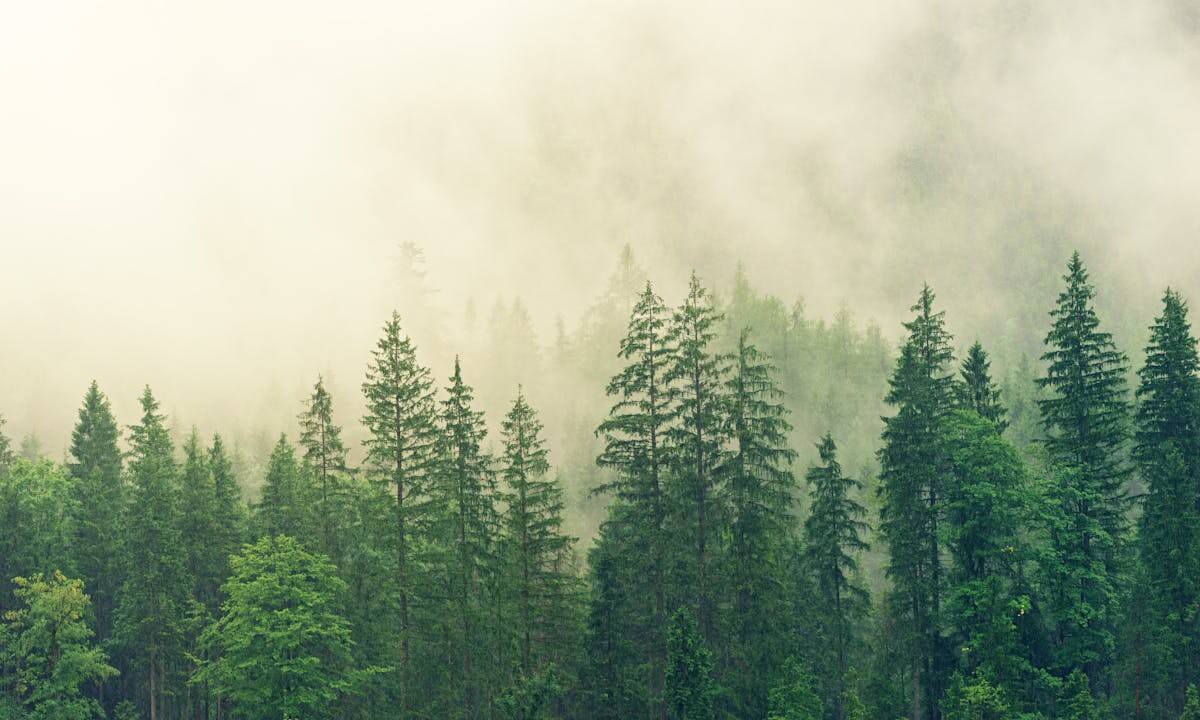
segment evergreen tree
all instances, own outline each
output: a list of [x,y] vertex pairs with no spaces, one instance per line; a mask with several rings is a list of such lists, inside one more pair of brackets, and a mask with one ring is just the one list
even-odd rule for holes
[[1057,718],[1064,720],[1101,720],[1102,716],[1093,696],[1086,673],[1077,669],[1071,672],[1062,684],[1059,697]]
[[15,600],[13,578],[41,573],[49,574],[58,569],[70,570],[71,550],[75,534],[73,520],[79,513],[75,506],[73,483],[60,466],[45,460],[34,463],[18,458],[9,465],[6,473],[0,475],[0,615],[12,608]]
[[889,549],[888,574],[893,582],[892,603],[909,630],[912,720],[938,720],[938,704],[945,678],[946,649],[941,627],[941,615],[944,586],[939,525],[943,514],[943,495],[948,463],[943,426],[952,405],[953,378],[947,371],[952,359],[950,336],[944,326],[944,313],[933,311],[934,294],[926,284],[912,309],[917,317],[904,325],[909,334],[901,350],[885,401],[897,408],[897,414],[884,420],[883,447],[879,452],[882,505],[880,512],[880,529]]
[[634,566],[628,562],[629,549],[632,545],[630,524],[618,516],[602,524],[597,540],[589,552],[590,583],[585,644],[588,668],[582,679],[590,717],[599,720],[618,720],[637,715],[645,705],[640,692],[644,686],[637,662],[639,650],[634,632],[637,603],[631,592],[636,586],[634,578],[628,577]]
[[818,610],[823,631],[821,639],[830,650],[824,654],[816,648],[816,654],[832,658],[832,662],[822,663],[822,676],[827,678],[826,706],[831,708],[834,720],[847,720],[843,701],[846,693],[849,655],[855,624],[864,617],[869,605],[868,593],[858,580],[858,555],[869,548],[861,536],[869,529],[862,519],[866,513],[865,508],[850,496],[861,489],[861,483],[844,475],[836,457],[836,446],[830,434],[826,434],[817,445],[821,464],[809,470],[806,478],[811,486],[811,512],[803,527],[808,562],[814,574],[821,604]]
[[503,452],[500,462],[500,474],[504,482],[502,498],[505,509],[503,541],[509,554],[517,618],[516,634],[520,649],[519,666],[522,674],[527,676],[552,662],[568,659],[570,635],[575,626],[573,617],[575,581],[570,569],[572,539],[562,532],[563,493],[557,480],[549,476],[548,452],[541,437],[542,425],[520,391],[502,425]]
[[125,488],[121,477],[122,461],[118,444],[120,433],[108,399],[93,380],[84,398],[72,436],[67,467],[76,481],[73,486],[75,492],[77,516],[74,521],[75,537],[73,541],[76,569],[91,597],[96,620],[96,638],[102,644],[112,635],[112,617],[116,594],[121,582],[121,566],[119,548],[120,519],[125,501]]
[[158,404],[147,385],[141,397],[142,416],[140,424],[130,427],[131,451],[128,466],[131,497],[124,520],[126,569],[116,612],[116,634],[133,657],[140,677],[146,682],[144,698],[150,720],[167,714],[164,703],[170,689],[168,673],[174,672],[179,653],[180,625],[186,605],[188,588],[179,528],[177,499],[178,471],[171,440]]
[[197,431],[194,427],[183,445],[184,456],[179,497],[180,515],[180,538],[185,556],[185,567],[192,584],[192,596],[212,612],[216,612],[219,602],[219,588],[221,580],[221,567],[226,561],[226,556],[217,555],[219,548],[211,544],[216,532],[215,515],[217,496],[206,452],[202,445]]
[[218,585],[223,583],[229,573],[228,558],[236,553],[246,538],[247,526],[247,509],[235,475],[232,460],[226,452],[222,436],[214,434],[208,453],[207,466],[212,478],[212,488],[214,493],[212,537],[208,541],[212,546],[213,557],[220,559],[218,570]]
[[346,459],[347,451],[341,439],[341,428],[333,422],[331,397],[324,385],[323,378],[319,377],[304,410],[299,417],[300,430],[299,444],[303,451],[304,468],[314,478],[316,489],[313,510],[320,524],[322,552],[336,561],[340,558],[340,546],[337,535],[343,512],[343,478],[347,471]]
[[670,711],[670,717],[674,720],[710,720],[713,716],[713,704],[717,689],[712,678],[713,663],[711,655],[698,629],[695,615],[688,609],[680,609],[673,614],[668,632],[668,662],[666,674],[666,690]]
[[397,593],[399,654],[396,669],[398,676],[398,709],[400,717],[406,717],[410,704],[409,690],[412,634],[411,605],[417,594],[422,570],[418,553],[422,548],[437,456],[436,409],[429,370],[417,362],[414,345],[408,337],[402,336],[398,314],[394,312],[373,352],[363,387],[367,408],[363,421],[370,434],[366,441],[367,459],[376,477],[393,488],[395,497],[395,588]]
[[720,470],[729,506],[729,543],[726,572],[732,592],[732,634],[729,682],[734,686],[740,711],[750,716],[761,716],[766,706],[769,679],[786,655],[776,622],[785,604],[785,551],[791,537],[793,496],[795,480],[790,467],[796,455],[787,445],[787,435],[791,431],[782,394],[772,377],[773,367],[749,340],[749,332],[741,331],[726,391],[728,396],[727,431],[733,442]]
[[1156,633],[1164,636],[1163,667],[1156,669],[1167,674],[1164,701],[1175,710],[1182,706],[1186,688],[1195,678],[1194,668],[1200,666],[1200,613],[1196,612],[1200,598],[1200,412],[1200,359],[1197,355],[1197,342],[1191,331],[1186,303],[1177,292],[1168,289],[1163,296],[1163,311],[1151,326],[1145,364],[1139,372],[1135,457],[1147,486],[1139,528],[1140,554],[1148,581],[1146,589],[1147,606],[1134,609],[1139,616],[1149,608]]
[[257,507],[258,522],[262,532],[267,535],[286,535],[304,540],[308,546],[319,544],[319,538],[313,536],[308,502],[310,498],[294,449],[285,435],[281,434],[271,453],[260,502]]
[[974,411],[995,425],[1001,433],[1007,428],[1008,423],[1006,419],[1007,412],[1000,400],[1000,390],[994,385],[990,373],[990,359],[977,340],[969,349],[960,367],[960,402],[963,407]]
[[664,490],[667,468],[665,441],[671,423],[670,390],[666,380],[671,350],[667,333],[668,312],[648,282],[632,311],[627,335],[621,342],[619,356],[628,364],[608,383],[607,394],[618,398],[608,417],[596,431],[604,442],[604,449],[596,461],[600,466],[614,470],[617,477],[597,488],[596,492],[612,492],[624,510],[617,517],[631,524],[634,561],[645,565],[632,576],[646,583],[645,592],[652,600],[649,616],[640,619],[638,633],[650,671],[649,698],[654,717],[666,718],[664,692],[666,653],[666,628],[667,568],[665,525],[668,508]]
[[10,439],[3,432],[3,427],[8,421],[0,414],[0,476],[7,472],[9,467],[16,458],[16,456],[12,448]]
[[1049,394],[1039,402],[1046,434],[1045,446],[1059,481],[1052,486],[1050,499],[1057,507],[1051,518],[1050,537],[1056,560],[1048,569],[1056,628],[1058,669],[1065,674],[1072,668],[1084,668],[1094,687],[1104,687],[1100,682],[1112,657],[1119,575],[1124,559],[1127,499],[1125,483],[1129,475],[1126,453],[1128,403],[1126,397],[1126,357],[1117,351],[1109,334],[1101,331],[1093,304],[1094,290],[1077,252],[1073,255],[1064,278],[1066,286],[1051,314],[1053,325],[1045,340],[1047,373],[1037,381]]
[[707,642],[715,641],[714,590],[717,580],[712,568],[722,517],[717,470],[722,460],[724,433],[726,360],[712,349],[722,316],[717,312],[707,292],[693,272],[686,301],[672,316],[670,342],[674,349],[665,379],[670,388],[673,420],[669,434],[676,499],[671,505],[679,508],[693,551],[687,572],[690,582],[685,594],[696,599],[699,626]]
[[496,551],[489,533],[493,530],[495,510],[493,499],[495,484],[490,459],[480,448],[487,434],[483,414],[472,409],[473,391],[463,380],[460,363],[457,357],[445,398],[441,403],[442,446],[437,490],[447,523],[444,534],[450,551],[448,560],[450,589],[454,602],[458,634],[455,641],[455,652],[460,670],[458,677],[463,717],[476,718],[482,712],[480,692],[485,682],[487,647],[480,652],[480,637],[486,628],[486,597],[484,585],[494,581]]
[[0,628],[0,666],[14,680],[17,699],[26,708],[28,720],[87,720],[104,717],[103,709],[95,699],[85,697],[81,691],[85,684],[101,682],[117,673],[116,669],[108,665],[105,653],[92,643],[93,631],[85,622],[89,608],[89,597],[83,592],[83,581],[68,579],[59,571],[47,578],[39,573],[30,578],[15,577],[15,594],[21,606],[5,614],[6,627]]
[[1179,720],[1200,720],[1200,692],[1198,692],[1195,685],[1188,685],[1186,692],[1186,698],[1184,708]]
[[767,720],[819,720],[823,717],[822,702],[815,689],[816,682],[808,668],[794,658],[789,658],[784,664],[778,680],[774,683],[770,691]]
[[948,689],[943,704],[944,716],[946,720],[1015,720],[1016,716],[1011,709],[1002,687],[992,684],[986,676],[973,676],[970,682],[965,682],[961,676],[955,676]]

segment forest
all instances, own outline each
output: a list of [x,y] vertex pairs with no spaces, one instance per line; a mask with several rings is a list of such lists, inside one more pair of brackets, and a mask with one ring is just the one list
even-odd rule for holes
[[[19,444],[0,437],[0,718],[152,720],[423,719],[1069,720],[1200,719],[1200,362],[1184,296],[1166,288],[1141,348],[1121,349],[1097,308],[1098,289],[1077,252],[1060,267],[1056,301],[1046,307],[1037,352],[995,372],[987,342],[952,337],[932,287],[918,287],[894,348],[875,324],[860,330],[845,309],[830,324],[753,288],[740,267],[729,292],[718,292],[693,272],[682,296],[664,300],[626,247],[603,295],[576,329],[539,351],[521,305],[497,305],[482,368],[457,359],[448,367],[427,367],[405,324],[417,301],[383,319],[374,348],[364,348],[359,417],[346,417],[322,376],[294,404],[296,421],[254,460],[238,440],[173,423],[148,385],[140,396],[140,417],[119,418],[98,382],[87,388],[62,459],[48,458],[32,435]],[[514,387],[485,387],[498,365],[526,378]]]

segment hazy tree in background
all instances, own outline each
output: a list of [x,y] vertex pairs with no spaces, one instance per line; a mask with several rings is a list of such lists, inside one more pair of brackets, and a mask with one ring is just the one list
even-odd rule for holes
[[420,537],[426,518],[435,471],[437,434],[435,401],[429,370],[418,363],[413,342],[401,333],[399,314],[395,313],[384,325],[383,334],[373,351],[363,388],[367,406],[363,422],[370,434],[365,442],[368,462],[376,478],[393,487],[395,496],[395,586],[397,594],[399,655],[396,670],[398,674],[399,717],[406,717],[411,699],[408,692],[411,650],[411,605],[421,570],[415,552],[422,548]]
[[318,519],[321,533],[320,551],[336,561],[340,556],[340,546],[337,535],[343,512],[342,506],[344,491],[342,483],[347,470],[346,462],[347,451],[341,439],[341,428],[333,422],[332,399],[324,385],[323,378],[319,377],[307,402],[305,409],[299,416],[300,431],[299,444],[303,451],[303,461],[306,471],[312,475],[315,483],[316,495],[313,499],[313,511]]
[[961,364],[959,391],[961,395],[961,404],[994,424],[1001,433],[1008,425],[1006,418],[1007,412],[1000,400],[1000,391],[993,382],[990,372],[991,361],[978,340],[969,349]]
[[224,582],[229,573],[228,558],[237,552],[246,537],[248,516],[247,509],[234,470],[233,462],[226,451],[224,442],[220,434],[214,434],[207,458],[207,466],[212,478],[212,489],[214,493],[212,535],[208,541],[213,547],[212,553],[221,560],[218,570],[219,584]]
[[953,377],[948,373],[952,357],[949,334],[944,328],[944,313],[933,310],[934,294],[926,284],[912,309],[917,315],[904,326],[909,334],[901,350],[886,399],[898,412],[884,420],[883,447],[879,453],[882,504],[879,527],[889,549],[888,575],[893,582],[892,599],[896,612],[908,625],[912,682],[912,720],[937,719],[944,680],[946,648],[940,622],[944,585],[939,527],[948,462],[943,431],[946,416],[953,406]]
[[810,514],[804,524],[805,549],[820,601],[817,611],[822,632],[815,655],[825,660],[820,667],[827,689],[825,703],[836,720],[846,720],[844,701],[848,688],[849,657],[855,625],[865,616],[869,606],[869,595],[858,577],[858,556],[869,548],[863,537],[869,528],[863,519],[867,510],[851,496],[862,489],[857,480],[844,476],[836,455],[836,446],[831,436],[827,433],[817,445],[821,464],[809,469],[806,478],[811,487]]
[[1051,485],[1051,499],[1058,511],[1051,513],[1050,537],[1056,561],[1048,568],[1056,628],[1058,669],[1064,674],[1083,667],[1094,690],[1106,687],[1106,672],[1112,657],[1120,574],[1125,558],[1128,500],[1125,485],[1131,471],[1127,462],[1128,414],[1125,356],[1116,349],[1109,333],[1101,331],[1093,303],[1095,292],[1077,252],[1073,255],[1064,278],[1066,285],[1051,313],[1053,325],[1045,340],[1046,375],[1037,381],[1049,394],[1039,402],[1046,434],[1045,446],[1059,481]]
[[760,716],[765,708],[770,679],[784,658],[783,636],[776,625],[785,604],[785,553],[792,532],[795,479],[790,467],[796,456],[786,443],[790,429],[782,393],[772,377],[773,367],[751,342],[745,329],[739,335],[731,371],[725,385],[728,401],[725,431],[732,441],[719,469],[728,505],[728,546],[723,571],[731,593],[728,624],[730,629],[728,682],[735,688],[740,712]]
[[125,545],[123,551],[126,569],[116,614],[116,634],[134,659],[137,672],[144,673],[146,706],[151,720],[157,720],[168,692],[169,674],[179,658],[180,626],[187,601],[188,589],[178,518],[178,472],[172,443],[157,401],[147,385],[140,399],[143,414],[140,423],[130,427],[131,452],[128,467],[131,497],[125,517]]
[[11,445],[11,441],[6,434],[3,433],[3,427],[8,421],[0,414],[0,474],[7,472],[9,466],[16,457]]
[[99,643],[105,643],[112,635],[112,618],[116,593],[121,584],[120,519],[125,500],[125,488],[121,477],[122,461],[119,446],[120,430],[111,410],[110,402],[93,380],[87,391],[72,434],[67,467],[75,480],[73,487],[76,500],[73,544],[76,570],[91,598],[96,620],[96,638]]
[[320,537],[314,537],[310,503],[312,496],[306,484],[293,447],[285,435],[281,434],[271,453],[263,486],[261,499],[256,509],[259,528],[262,533],[269,535],[284,535],[302,539],[309,548],[320,544]]
[[666,378],[671,357],[668,335],[669,312],[648,282],[632,311],[627,334],[621,341],[619,356],[627,363],[608,384],[607,394],[618,399],[596,432],[604,440],[604,449],[596,461],[600,466],[614,470],[617,477],[598,488],[597,492],[611,492],[625,509],[618,517],[632,524],[632,551],[643,564],[643,572],[634,572],[633,577],[646,583],[645,591],[652,600],[651,614],[641,623],[640,634],[650,671],[650,700],[655,717],[666,718],[664,691],[666,644],[667,553],[665,531],[667,500],[664,490],[667,468],[665,442],[671,419],[670,393]]
[[719,531],[723,520],[717,470],[721,463],[725,437],[726,383],[727,360],[715,351],[717,333],[722,317],[714,307],[707,291],[693,272],[687,298],[672,316],[670,327],[671,358],[665,378],[671,397],[672,425],[668,433],[671,449],[673,507],[677,508],[692,548],[687,570],[690,587],[684,593],[696,599],[698,623],[703,636],[710,644],[715,638],[715,590],[718,580],[713,571],[713,556],[720,551],[716,546],[722,535]]

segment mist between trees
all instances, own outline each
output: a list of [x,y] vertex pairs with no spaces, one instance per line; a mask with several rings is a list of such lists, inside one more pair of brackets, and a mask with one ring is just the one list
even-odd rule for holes
[[1077,252],[1062,269],[1034,346],[952,336],[932,287],[918,288],[894,349],[876,325],[860,326],[846,309],[827,322],[755,289],[740,267],[722,292],[693,273],[682,292],[665,299],[626,247],[603,295],[576,326],[542,348],[522,304],[500,302],[486,315],[467,307],[463,348],[453,348],[426,280],[419,249],[405,244],[401,254],[401,309],[383,320],[357,388],[319,376],[290,402],[295,419],[247,436],[187,430],[146,386],[137,417],[117,418],[98,382],[87,389],[62,462],[44,457],[36,438],[0,442],[0,689],[0,718],[767,718],[771,719],[1198,718],[1200,701],[1192,686],[1200,661],[1200,367],[1185,298],[1169,289],[1133,363],[1096,310],[1097,289]]

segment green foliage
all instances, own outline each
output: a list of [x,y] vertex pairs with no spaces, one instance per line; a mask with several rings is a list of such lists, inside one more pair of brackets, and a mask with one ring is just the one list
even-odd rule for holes
[[961,364],[959,392],[962,406],[975,412],[995,425],[998,431],[1003,432],[1009,424],[1005,418],[1007,412],[1000,400],[1000,390],[994,385],[990,373],[990,359],[977,340],[969,349]]
[[25,708],[28,720],[87,720],[103,717],[103,710],[95,699],[82,695],[83,686],[114,676],[118,671],[107,664],[106,654],[92,643],[93,632],[86,623],[90,602],[83,589],[82,581],[69,579],[57,571],[48,577],[38,574],[29,578],[15,577],[15,595],[20,607],[5,613],[5,626],[0,636],[0,661],[6,673],[12,676],[14,696]]
[[1200,692],[1198,692],[1195,685],[1188,685],[1186,692],[1186,699],[1184,709],[1178,720],[1200,720]]
[[969,682],[956,675],[951,682],[942,704],[943,720],[1015,720],[1016,714],[1012,711],[1002,688],[989,682],[985,675],[974,675]]
[[314,496],[311,500],[312,511],[320,527],[321,551],[336,561],[341,557],[340,529],[339,522],[345,513],[345,497],[344,478],[348,471],[346,460],[348,452],[341,439],[341,427],[334,423],[332,411],[332,399],[324,384],[323,378],[319,377],[299,419],[300,431],[299,445],[303,450],[304,469],[315,482]]
[[238,717],[256,720],[337,717],[339,699],[356,691],[365,675],[352,667],[350,627],[340,611],[339,598],[346,588],[326,558],[306,551],[297,540],[279,534],[262,539],[231,559],[232,574],[223,587],[225,598],[220,619],[205,632],[202,641],[215,657],[201,668],[196,680],[207,682],[232,703]]
[[262,533],[270,535],[286,535],[301,539],[309,546],[319,544],[320,536],[314,534],[314,527],[311,502],[313,498],[296,456],[295,451],[285,435],[281,434],[271,453],[260,502],[256,508],[258,525]]
[[784,664],[778,680],[772,685],[769,696],[769,710],[766,720],[819,720],[823,717],[822,702],[815,688],[816,682],[807,666],[794,658],[789,658]]
[[666,673],[666,694],[670,717],[674,720],[710,720],[713,716],[713,704],[717,689],[712,677],[713,667],[712,654],[705,645],[693,612],[687,608],[678,610],[673,614],[667,634],[668,658]]
[[72,521],[78,514],[72,481],[59,466],[45,460],[34,463],[18,458],[9,464],[6,472],[0,474],[0,611],[11,609],[13,577],[53,572],[57,568],[69,567],[74,530]]
[[1103,716],[1099,709],[1091,691],[1087,675],[1081,669],[1074,669],[1063,683],[1059,693],[1058,710],[1056,717],[1060,720],[1102,720]]
[[496,702],[500,718],[507,720],[538,720],[552,717],[553,705],[565,690],[564,683],[555,666],[549,665],[535,673],[518,675],[515,681],[499,695]]

